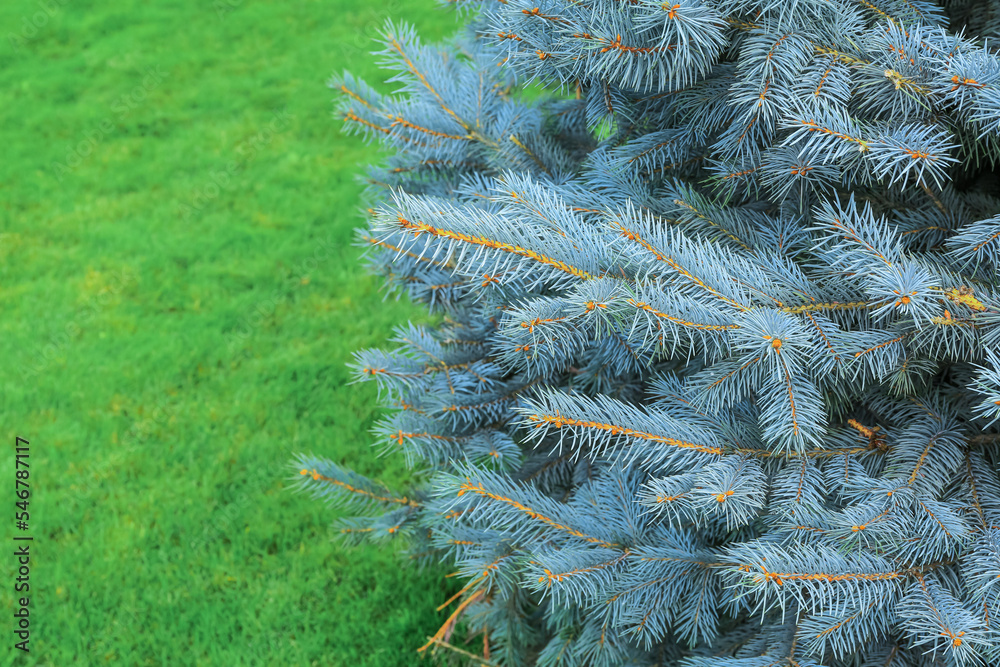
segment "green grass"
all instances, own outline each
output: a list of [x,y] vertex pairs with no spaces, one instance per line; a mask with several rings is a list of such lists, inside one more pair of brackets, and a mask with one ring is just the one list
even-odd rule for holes
[[[453,31],[456,18],[428,1],[398,2],[275,0],[50,1],[48,13],[32,0],[0,2],[0,367],[1,488],[8,489],[7,544],[13,544],[13,442],[16,434],[31,441],[32,631],[30,657],[12,649],[12,556],[3,557],[3,664],[248,665],[410,665],[419,660],[413,651],[446,617],[434,609],[453,589],[440,570],[400,569],[393,553],[371,548],[350,549],[331,541],[334,511],[287,489],[293,453],[322,454],[395,486],[409,474],[398,458],[376,458],[367,432],[377,414],[373,387],[352,384],[345,364],[357,348],[382,344],[394,324],[425,317],[414,305],[383,300],[377,281],[360,271],[350,230],[361,222],[357,164],[375,160],[374,150],[340,133],[326,80],[342,67],[379,82],[370,39],[387,17],[410,20],[431,40]],[[32,19],[42,24],[31,38],[17,38]]]

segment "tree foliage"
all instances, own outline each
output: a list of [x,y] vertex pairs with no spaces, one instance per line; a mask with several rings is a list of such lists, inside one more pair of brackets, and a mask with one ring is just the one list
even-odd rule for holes
[[508,0],[460,2],[470,28],[447,46],[426,47],[408,26],[387,25],[379,55],[400,88],[386,96],[346,74],[337,80],[346,126],[392,149],[384,164],[370,169],[370,225],[357,233],[373,267],[393,288],[437,312],[440,325],[398,329],[392,350],[365,350],[356,356],[357,377],[376,382],[391,413],[376,428],[377,439],[421,471],[416,488],[396,493],[319,456],[303,456],[295,465],[302,488],[357,511],[339,527],[345,537],[406,540],[412,558],[453,561],[465,583],[449,620],[429,645],[444,642],[459,617],[485,636],[483,661],[507,665],[680,665],[690,667],[1000,665],[1000,355],[1000,182],[993,168],[1000,157],[1000,2],[904,0]]

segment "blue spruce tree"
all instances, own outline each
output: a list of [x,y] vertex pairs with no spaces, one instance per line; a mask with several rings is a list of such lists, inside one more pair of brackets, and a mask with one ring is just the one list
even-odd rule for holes
[[512,0],[459,2],[470,28],[446,47],[427,47],[408,26],[387,26],[380,55],[400,88],[386,96],[346,74],[332,84],[344,94],[345,125],[391,149],[384,165],[370,169],[370,225],[358,233],[374,268],[398,291],[428,306],[439,325],[398,329],[392,349],[358,353],[357,376],[376,382],[391,413],[376,429],[378,440],[422,472],[418,487],[393,492],[322,457],[302,456],[294,475],[303,489],[355,511],[338,529],[347,539],[403,540],[413,559],[453,562],[466,585],[451,601],[449,620],[424,648],[446,646],[458,619],[484,638],[479,663],[503,665],[677,665],[684,667],[908,667],[1000,665],[1000,181],[994,168],[1000,158],[1000,3],[995,0]]

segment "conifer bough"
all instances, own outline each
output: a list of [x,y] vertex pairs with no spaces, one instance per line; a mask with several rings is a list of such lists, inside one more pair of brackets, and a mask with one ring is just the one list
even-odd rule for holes
[[[375,430],[380,441],[421,471],[413,489],[395,492],[321,457],[301,456],[295,474],[304,489],[358,511],[337,529],[348,539],[403,540],[413,559],[454,562],[465,586],[446,606],[452,615],[423,649],[451,647],[473,663],[502,665],[679,665],[683,667],[908,667],[1000,665],[1000,291],[1000,181],[994,168],[1000,158],[1000,4],[994,1],[860,0],[506,0],[477,3],[458,0],[470,29],[444,47],[425,47],[409,27],[388,25],[380,55],[401,89],[386,96],[346,74],[336,82],[347,127],[392,149],[384,165],[370,169],[370,227],[358,233],[373,266],[395,288],[429,307],[440,324],[399,328],[391,351],[367,350],[356,355],[358,377],[374,381],[393,412]],[[462,649],[450,638],[458,620],[481,638]]]

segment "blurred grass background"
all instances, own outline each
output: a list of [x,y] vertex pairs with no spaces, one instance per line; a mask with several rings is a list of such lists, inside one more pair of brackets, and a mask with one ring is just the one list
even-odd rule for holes
[[[378,413],[370,385],[347,386],[350,352],[383,343],[395,323],[425,318],[412,304],[383,301],[378,282],[361,271],[350,230],[361,223],[357,165],[377,159],[375,150],[340,132],[326,80],[344,67],[376,84],[383,78],[370,54],[376,30],[389,18],[411,21],[429,41],[453,32],[457,18],[428,0],[371,2],[360,0],[115,0],[8,0],[0,4],[0,388],[0,437],[8,448],[17,434],[31,441],[32,631],[30,657],[12,648],[12,586],[3,581],[3,665],[411,665],[420,661],[414,650],[447,616],[434,610],[454,588],[441,570],[400,569],[393,553],[331,543],[332,510],[286,489],[292,454],[313,451],[396,486],[408,477],[401,460],[377,458],[367,432]],[[13,455],[9,448],[0,462],[0,485],[13,497]],[[14,498],[10,498],[4,533],[12,545]],[[5,556],[3,570],[13,578],[14,558]]]

